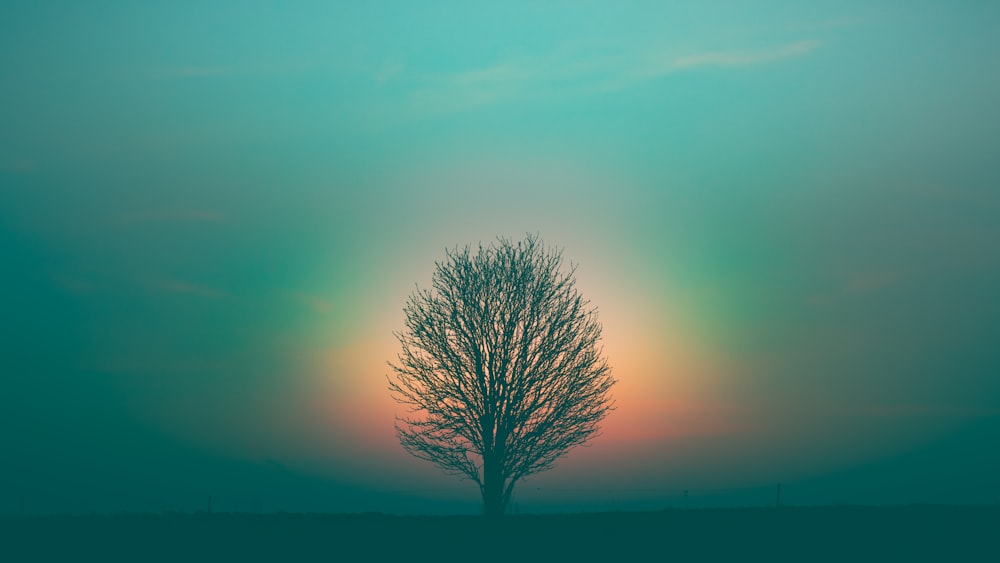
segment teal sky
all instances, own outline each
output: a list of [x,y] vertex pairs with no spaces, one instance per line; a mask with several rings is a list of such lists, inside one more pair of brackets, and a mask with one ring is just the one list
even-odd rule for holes
[[3,347],[0,430],[6,461],[0,469],[0,513],[14,512],[22,495],[39,511],[196,509],[208,493],[225,509],[356,510],[475,509],[476,489],[407,457],[392,437],[393,406],[384,382],[406,298],[416,283],[425,286],[444,248],[536,232],[578,266],[578,287],[600,310],[619,405],[599,439],[525,485],[519,501],[528,509],[662,505],[679,489],[750,491],[736,502],[757,502],[752,488],[782,481],[790,503],[996,502],[1000,464],[999,300],[1000,270],[1000,7],[991,2],[838,2],[385,2],[301,2],[292,7],[270,2],[5,2],[0,8],[0,324]]

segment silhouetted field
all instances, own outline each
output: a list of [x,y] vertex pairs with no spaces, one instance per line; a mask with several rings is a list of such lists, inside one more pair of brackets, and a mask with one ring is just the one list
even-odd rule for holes
[[709,509],[638,512],[506,516],[498,520],[475,516],[430,517],[371,514],[188,514],[32,517],[0,519],[0,561],[468,561],[705,561],[1000,561],[1000,507],[911,506],[890,508],[842,507]]

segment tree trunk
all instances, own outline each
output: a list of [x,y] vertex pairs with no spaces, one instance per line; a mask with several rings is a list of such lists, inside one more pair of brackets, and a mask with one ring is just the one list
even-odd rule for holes
[[484,480],[481,489],[483,499],[484,513],[487,516],[500,516],[504,514],[506,506],[504,495],[504,481],[501,464],[491,456],[484,459]]

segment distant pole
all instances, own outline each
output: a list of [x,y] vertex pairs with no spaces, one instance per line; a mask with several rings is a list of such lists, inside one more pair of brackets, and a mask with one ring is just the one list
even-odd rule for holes
[[780,507],[781,483],[777,483],[776,494],[776,498],[775,505],[776,507]]

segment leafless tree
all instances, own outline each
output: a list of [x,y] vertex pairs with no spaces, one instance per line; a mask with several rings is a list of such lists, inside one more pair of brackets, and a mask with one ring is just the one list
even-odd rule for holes
[[433,462],[446,471],[469,478],[480,487],[486,515],[503,515],[517,480],[549,468],[559,456],[594,436],[602,419],[612,408],[610,390],[614,382],[600,346],[601,328],[594,309],[575,290],[574,266],[563,272],[561,251],[547,250],[537,236],[515,243],[503,238],[473,254],[469,247],[447,251],[445,261],[436,263],[431,290],[416,289],[404,307],[406,329],[395,334],[403,347],[388,382],[394,400],[410,408],[409,416],[397,418],[396,431],[403,447],[418,458]]

